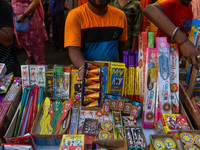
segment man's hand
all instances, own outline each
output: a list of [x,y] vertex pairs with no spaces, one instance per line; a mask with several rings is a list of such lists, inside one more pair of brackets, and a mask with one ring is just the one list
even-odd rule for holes
[[84,70],[84,68],[81,68],[78,73],[80,79],[83,80]]
[[198,71],[200,68],[200,63],[199,65],[200,59],[199,57],[197,60],[197,56],[200,55],[200,53],[195,47],[192,42],[188,40],[188,41],[183,44],[179,47],[184,57],[186,57],[189,63],[194,65],[194,66]]
[[[79,47],[68,47],[69,56],[71,60],[75,67],[76,66],[78,68],[79,68],[84,65],[85,61],[85,60],[81,52],[81,48]],[[83,76],[83,72],[84,68],[82,67],[79,71],[79,76],[82,80]]]

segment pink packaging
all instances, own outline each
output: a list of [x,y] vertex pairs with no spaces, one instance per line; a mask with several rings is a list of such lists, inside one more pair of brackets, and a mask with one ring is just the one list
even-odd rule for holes
[[157,48],[147,48],[146,55],[146,60],[145,65],[146,69],[145,74],[145,90],[143,108],[143,120],[142,124],[144,128],[153,128],[154,126],[155,107],[156,98],[157,82],[157,65],[158,67],[157,60]]
[[176,44],[170,44],[170,73],[171,71],[170,76],[170,85],[171,95],[172,111],[173,114],[179,114],[179,57],[178,48]]
[[157,36],[156,41],[158,52],[158,78],[159,86],[158,84],[159,92],[159,100],[161,103],[161,113],[160,115],[164,114],[168,114],[172,113],[171,100],[170,83],[170,76],[169,53],[169,47],[167,42],[167,38],[165,37],[158,37]]

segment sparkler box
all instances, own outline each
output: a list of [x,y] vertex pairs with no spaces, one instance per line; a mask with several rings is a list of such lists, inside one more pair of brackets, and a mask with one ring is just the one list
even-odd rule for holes
[[158,52],[157,48],[147,48],[146,55],[146,61],[144,62],[145,66],[145,75],[144,79],[145,87],[144,99],[143,106],[143,124],[142,122],[143,127],[148,128],[152,128],[154,127],[155,115],[155,110],[157,107],[156,108],[154,107],[156,103],[156,99],[157,81],[157,68],[158,64],[157,59],[157,52]]
[[169,55],[170,59],[170,83],[171,97],[172,109],[172,113],[177,114],[179,113],[179,59],[178,48],[176,44],[170,44],[170,57]]
[[46,65],[38,65],[37,68],[37,72],[38,86],[44,86],[45,88],[46,79],[45,81],[46,77],[45,79],[45,73],[48,69],[48,66]]
[[113,94],[121,96],[123,95],[124,89],[123,90],[124,82],[125,82],[124,79],[126,75],[126,67],[124,63],[119,63],[111,62],[110,75],[110,81],[109,85],[110,89],[110,93]]
[[30,67],[30,85],[38,85],[37,78],[37,65],[32,65],[28,66]]
[[29,86],[30,82],[29,71],[29,65],[21,65],[21,70],[22,84],[22,89],[24,90],[25,87]]
[[156,40],[158,51],[158,78],[159,86],[158,84],[159,94],[159,99],[161,103],[161,109],[162,107],[161,114],[159,115],[166,114],[172,113],[171,100],[170,82],[170,77],[169,54],[169,47],[167,42],[167,38],[165,37],[157,37]]

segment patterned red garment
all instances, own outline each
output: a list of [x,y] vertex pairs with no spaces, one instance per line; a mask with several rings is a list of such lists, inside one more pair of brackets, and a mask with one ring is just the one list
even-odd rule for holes
[[[30,20],[29,25],[29,31],[27,32],[16,32],[16,30],[13,32],[15,33],[18,44],[20,45],[26,50],[28,57],[33,57],[37,63],[38,64],[40,65],[45,64],[45,40],[47,40],[48,39],[45,28],[44,29],[43,23],[44,17],[44,13],[41,2],[40,3],[33,16]],[[31,2],[31,0],[13,0],[12,3],[12,7],[15,15],[19,15],[25,12],[29,6]]]

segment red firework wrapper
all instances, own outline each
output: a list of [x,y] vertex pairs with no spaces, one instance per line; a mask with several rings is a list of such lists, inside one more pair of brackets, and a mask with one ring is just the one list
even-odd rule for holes
[[89,95],[86,95],[85,98],[98,99],[100,98],[100,91],[98,92],[96,92]]
[[98,68],[99,66],[94,65],[90,63],[87,63],[86,68],[88,70],[90,70]]
[[86,77],[85,79],[85,85],[87,86],[95,84],[95,82],[91,80],[88,80]]
[[100,75],[95,76],[90,78],[88,78],[84,81],[87,81],[98,82],[99,84],[100,80]]
[[100,83],[98,83],[85,87],[85,89],[90,90],[100,90]]
[[93,93],[98,92],[95,90],[89,89],[85,87],[84,88],[84,95],[92,94]]
[[84,104],[92,103],[92,102],[96,101],[96,99],[88,98],[84,97]]
[[95,101],[87,105],[86,107],[98,107],[98,100]]

